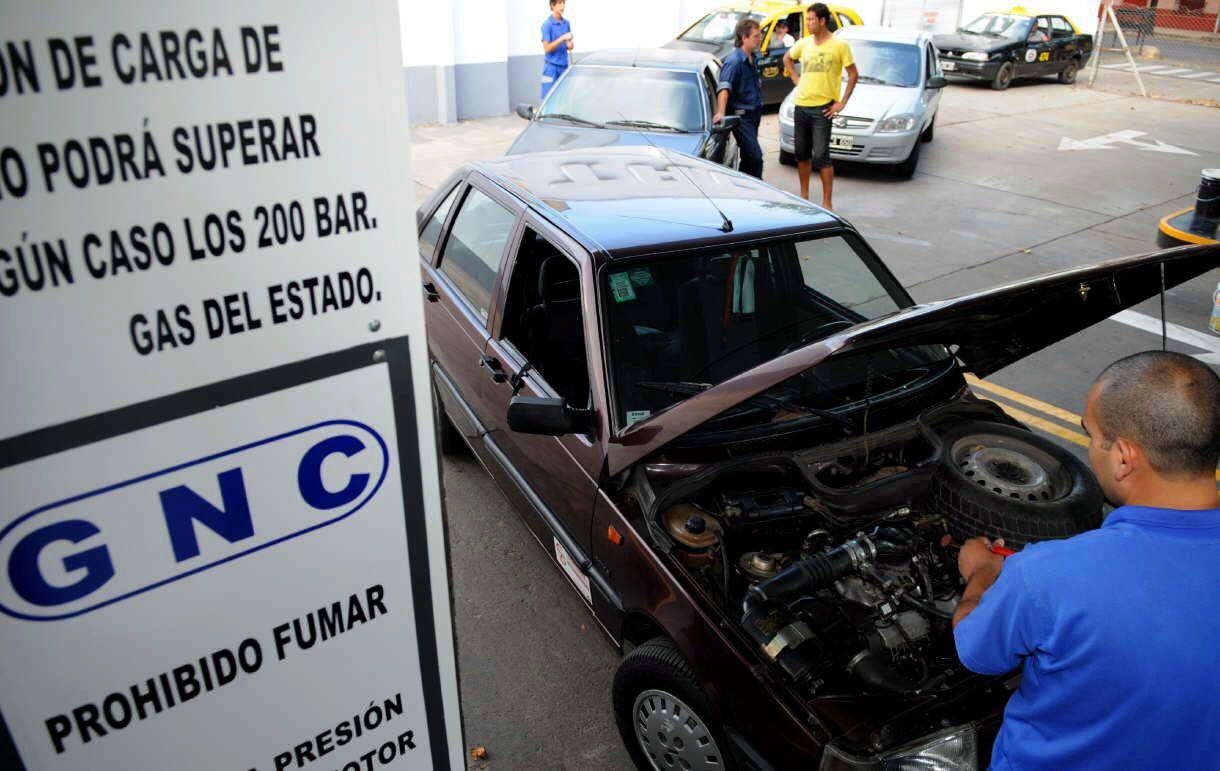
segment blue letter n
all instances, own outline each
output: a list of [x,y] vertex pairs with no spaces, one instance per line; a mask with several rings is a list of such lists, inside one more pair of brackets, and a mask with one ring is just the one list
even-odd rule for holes
[[217,474],[224,508],[218,508],[194,491],[183,485],[160,492],[160,498],[175,559],[179,562],[198,555],[200,551],[193,523],[195,519],[231,543],[250,537],[254,532],[240,467]]

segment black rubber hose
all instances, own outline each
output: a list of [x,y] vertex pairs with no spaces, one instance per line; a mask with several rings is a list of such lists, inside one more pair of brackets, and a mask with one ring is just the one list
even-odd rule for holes
[[852,570],[854,566],[850,555],[844,547],[840,546],[824,554],[820,554],[798,561],[773,577],[750,587],[748,596],[757,602],[773,602],[792,595],[810,593],[822,587],[829,585]]
[[953,613],[948,611],[943,611],[931,604],[923,602],[903,592],[898,596],[901,601],[910,605],[916,609],[942,619],[951,620],[953,617]]
[[917,689],[918,683],[902,675],[882,661],[871,652],[866,652],[857,659],[851,668],[851,672],[855,675],[866,685],[874,690],[895,693],[905,693]]

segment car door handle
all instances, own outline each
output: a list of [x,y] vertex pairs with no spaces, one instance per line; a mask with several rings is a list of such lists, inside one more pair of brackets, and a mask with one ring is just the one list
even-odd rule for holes
[[500,362],[494,357],[487,355],[480,356],[480,366],[487,369],[493,382],[502,383],[508,379],[508,374],[504,371]]
[[422,286],[424,293],[425,299],[430,302],[437,302],[439,299],[439,295],[436,290],[435,285],[430,282],[423,282]]

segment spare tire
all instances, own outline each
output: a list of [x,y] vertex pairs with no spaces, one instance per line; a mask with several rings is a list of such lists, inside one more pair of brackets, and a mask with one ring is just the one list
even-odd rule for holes
[[1030,542],[1068,537],[1100,525],[1103,494],[1099,484],[1087,465],[1061,446],[1023,429],[998,423],[971,421],[955,425],[942,435],[940,461],[932,483],[933,506],[945,517],[954,536],[960,540],[980,535],[1004,539],[1008,547],[1019,549]]

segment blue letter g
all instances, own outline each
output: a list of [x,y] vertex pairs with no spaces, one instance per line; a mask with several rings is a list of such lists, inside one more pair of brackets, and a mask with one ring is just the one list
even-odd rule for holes
[[8,572],[11,583],[18,595],[31,604],[42,606],[60,605],[83,597],[96,590],[114,576],[114,569],[106,546],[99,545],[65,557],[62,562],[67,571],[85,570],[85,574],[69,586],[55,586],[48,583],[42,575],[38,565],[40,554],[46,546],[57,541],[80,542],[101,532],[94,524],[81,520],[68,520],[46,526],[28,534],[18,542],[9,558]]

